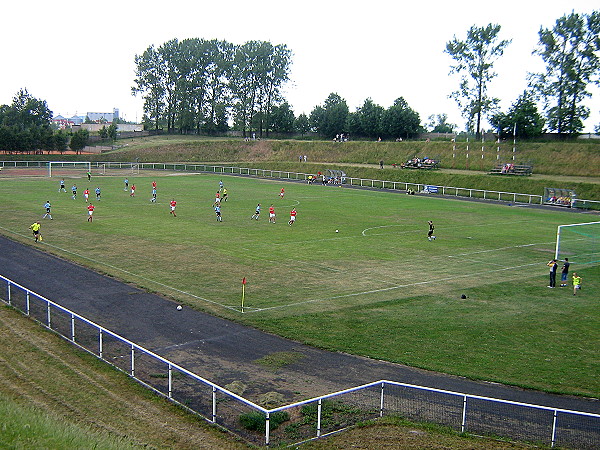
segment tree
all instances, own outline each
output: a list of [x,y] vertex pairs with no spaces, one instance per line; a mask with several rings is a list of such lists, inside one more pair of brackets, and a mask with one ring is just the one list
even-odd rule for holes
[[544,119],[539,113],[535,102],[531,93],[525,91],[509,109],[506,114],[500,112],[491,117],[490,122],[500,133],[500,137],[505,138],[513,135],[516,129],[516,136],[520,138],[530,138],[539,136],[543,133],[544,127]]
[[409,138],[416,137],[422,130],[419,114],[411,108],[403,97],[398,97],[392,106],[383,112],[381,122],[381,126],[382,132],[385,137],[398,139],[399,138]]
[[108,135],[108,131],[105,125],[100,129],[98,131],[99,137],[104,140],[105,139],[107,139]]
[[300,133],[303,136],[310,131],[310,125],[309,118],[305,115],[307,114],[301,113],[295,120],[294,126],[296,131]]
[[545,73],[531,74],[530,77],[532,86],[543,100],[549,128],[561,134],[579,132],[583,127],[583,120],[589,117],[589,109],[582,104],[583,100],[591,95],[587,89],[590,83],[598,84],[600,72],[600,12],[595,11],[588,15],[573,13],[559,18],[552,29],[540,28],[538,46],[533,53],[541,56],[546,65]]
[[294,113],[290,106],[288,102],[284,102],[280,105],[273,106],[271,111],[269,128],[273,131],[279,133],[293,133],[295,128],[294,127],[295,118]]
[[503,53],[505,48],[510,44],[511,40],[504,40],[498,41],[498,35],[501,29],[500,25],[489,24],[485,27],[472,26],[468,31],[466,40],[462,41],[454,37],[452,41],[447,42],[445,51],[454,59],[455,64],[451,66],[450,74],[460,74],[461,78],[459,89],[449,96],[456,100],[467,123],[467,129],[471,131],[475,130],[478,136],[481,129],[482,116],[493,110],[499,100],[488,95],[488,84],[497,74],[492,70],[495,62]]
[[325,101],[324,105],[315,107],[311,113],[311,126],[320,134],[328,139],[336,136],[336,134],[347,132],[346,124],[349,113],[349,109],[345,100],[336,93],[331,93]]
[[433,133],[453,133],[457,126],[456,124],[449,123],[447,122],[448,118],[447,114],[444,113],[435,115],[433,114],[429,116],[427,125]]
[[361,107],[357,109],[357,117],[360,127],[360,133],[355,133],[353,130],[349,130],[351,134],[358,134],[370,138],[377,138],[381,136],[382,132],[381,125],[381,121],[384,110],[383,107],[374,103],[371,98],[367,98]]
[[89,131],[86,129],[78,129],[71,137],[70,143],[69,145],[72,150],[78,153],[87,145],[89,138]]
[[0,135],[0,148],[10,151],[20,151],[27,152],[31,151],[48,150],[52,148],[51,141],[53,131],[50,125],[52,114],[45,101],[37,99],[30,95],[26,89],[21,89],[15,96],[11,105],[1,105],[0,110],[0,127],[2,131]]

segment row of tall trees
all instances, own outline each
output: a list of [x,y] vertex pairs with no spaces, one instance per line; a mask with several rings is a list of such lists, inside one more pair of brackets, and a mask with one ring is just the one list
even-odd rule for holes
[[331,93],[322,106],[316,106],[310,114],[309,123],[310,128],[325,137],[331,138],[339,134],[347,134],[369,138],[397,139],[414,137],[423,131],[418,113],[411,109],[405,99],[400,96],[388,110],[376,104],[368,97],[364,102],[355,112],[350,112],[345,100],[336,93]]
[[156,48],[150,45],[141,55],[135,55],[136,75],[132,92],[143,96],[146,120],[151,121],[157,130],[165,123],[168,131],[215,133],[227,130],[229,114],[233,116],[236,127],[246,133],[254,129],[261,135],[270,131],[272,110],[282,103],[281,87],[288,81],[291,62],[291,51],[284,45],[276,45],[263,41],[250,41],[238,46],[225,41],[194,38],[181,41],[173,39]]
[[445,52],[453,58],[450,73],[460,75],[459,88],[450,95],[458,104],[469,131],[481,132],[483,116],[489,116],[491,124],[506,133],[507,122],[512,122],[511,128],[520,120],[520,131],[524,137],[541,133],[544,127],[544,120],[537,112],[536,100],[542,102],[548,129],[560,133],[577,133],[583,129],[583,121],[589,117],[590,111],[582,102],[590,96],[589,85],[600,84],[600,13],[596,11],[589,14],[580,14],[573,12],[558,19],[552,28],[540,28],[539,33],[539,43],[532,53],[541,57],[546,67],[543,73],[529,73],[529,89],[518,98],[507,113],[499,113],[497,107],[499,99],[490,95],[488,89],[490,83],[497,75],[493,67],[511,41],[499,39],[500,25],[490,24],[484,27],[473,26],[468,31],[465,39],[454,38],[446,44]]

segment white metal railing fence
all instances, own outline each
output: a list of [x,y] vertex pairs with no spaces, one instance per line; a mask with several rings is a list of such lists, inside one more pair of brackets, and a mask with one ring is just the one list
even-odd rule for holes
[[[358,178],[345,176],[342,181],[344,185],[406,191],[410,189],[416,192],[426,192],[431,193],[435,187],[435,193],[450,196],[463,197],[528,204],[544,204],[545,200],[542,195],[528,194],[457,187],[395,181]],[[162,170],[169,171],[202,172],[268,178],[308,181],[308,177],[315,174],[279,170],[261,169],[205,164],[167,163],[136,163],[114,162],[93,162],[92,167],[107,170]],[[47,161],[0,161],[0,167],[47,167]],[[576,208],[600,210],[600,201],[581,199],[577,199]]]
[[363,421],[389,415],[397,415],[416,421],[427,421],[451,427],[457,431],[475,434],[502,436],[517,440],[539,442],[547,445],[583,448],[597,448],[600,443],[600,414],[596,414],[497,399],[384,380],[378,381],[272,409],[266,409],[172,362],[0,275],[6,286],[1,297],[2,301],[27,315],[71,342],[121,370],[147,387],[256,445],[291,444],[325,436]]

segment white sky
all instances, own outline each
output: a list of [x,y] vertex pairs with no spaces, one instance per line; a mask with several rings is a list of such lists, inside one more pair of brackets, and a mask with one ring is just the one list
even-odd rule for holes
[[[4,2],[0,19],[0,38],[2,69],[0,73],[0,104],[10,104],[19,88],[26,88],[32,96],[46,101],[53,113],[67,117],[88,112],[111,112],[115,106],[126,120],[134,121],[142,118],[142,99],[131,95],[134,76],[134,57],[151,45],[159,46],[168,40],[189,38],[222,39],[238,45],[251,40],[265,40],[275,44],[286,44],[293,53],[290,83],[285,87],[285,95],[297,115],[303,112],[308,115],[316,105],[322,104],[331,92],[337,92],[354,112],[369,97],[386,109],[401,95],[426,123],[428,115],[444,113],[463,130],[464,122],[454,101],[446,97],[458,87],[458,78],[448,76],[451,59],[444,51],[445,45],[454,35],[463,40],[471,25],[484,26],[490,23],[501,24],[500,38],[513,40],[495,66],[498,75],[489,87],[490,95],[501,98],[504,113],[526,87],[526,73],[544,70],[540,57],[530,55],[538,41],[539,27],[551,28],[559,17],[569,12],[591,13],[599,3],[589,0],[511,0],[488,2],[470,0],[413,2],[409,5],[397,0],[375,0],[360,2],[331,0],[292,2],[268,0],[215,2],[170,0],[78,2],[62,3],[34,0]],[[591,117],[585,123],[586,133],[600,123],[600,89],[594,87],[586,105],[591,108]]]

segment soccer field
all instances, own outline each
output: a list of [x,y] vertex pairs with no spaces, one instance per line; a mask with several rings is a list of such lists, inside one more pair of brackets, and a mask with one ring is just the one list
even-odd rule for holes
[[[597,299],[600,271],[597,264],[579,264],[574,253],[572,269],[582,275],[585,285],[579,297],[573,297],[571,287],[548,289],[547,261],[553,257],[557,225],[593,221],[595,217],[566,211],[406,195],[378,190],[363,190],[240,177],[199,174],[147,176],[143,174],[128,177],[137,186],[135,198],[124,187],[124,177],[66,178],[67,193],[58,193],[59,178],[0,178],[0,233],[33,244],[27,227],[36,220],[41,221],[44,249],[193,306],[317,346],[468,376],[564,392],[599,396],[600,317]],[[222,179],[230,197],[221,206],[223,221],[218,223],[212,204]],[[83,190],[88,186],[95,209],[93,223],[88,222]],[[46,200],[51,202],[53,220],[41,220]],[[434,221],[436,241],[427,240],[428,219]],[[157,203],[151,203],[151,181],[157,181]],[[268,208],[274,205],[278,223],[268,222]],[[288,226],[290,209],[298,210],[296,224]],[[169,200],[177,200],[176,218],[169,214]],[[259,221],[250,219],[258,202],[262,207]],[[74,201],[69,190],[74,182],[78,187],[78,197]],[[242,278],[247,278],[242,314]],[[101,201],[95,201],[95,187],[101,187]],[[284,199],[277,195],[284,186]]]

